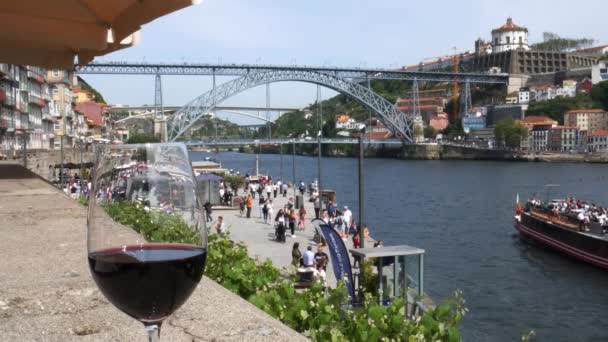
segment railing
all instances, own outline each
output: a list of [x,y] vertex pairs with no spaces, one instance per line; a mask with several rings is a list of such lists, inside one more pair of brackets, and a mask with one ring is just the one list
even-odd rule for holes
[[20,91],[29,91],[29,87],[27,81],[23,80],[19,82],[19,87]]
[[44,107],[46,103],[45,102],[43,98],[41,97],[32,93],[29,94],[28,103],[36,105],[42,107]]
[[44,76],[39,73],[32,70],[28,70],[27,73],[27,77],[36,81],[39,83],[44,83],[46,79],[45,78]]

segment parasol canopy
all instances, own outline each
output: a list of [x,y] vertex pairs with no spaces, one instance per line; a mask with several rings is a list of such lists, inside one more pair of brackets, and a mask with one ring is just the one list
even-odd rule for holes
[[18,1],[0,1],[0,63],[35,65],[50,68],[72,68],[76,56],[80,65],[88,64],[96,57],[137,44],[141,26],[167,14],[200,2],[202,0],[20,0]]

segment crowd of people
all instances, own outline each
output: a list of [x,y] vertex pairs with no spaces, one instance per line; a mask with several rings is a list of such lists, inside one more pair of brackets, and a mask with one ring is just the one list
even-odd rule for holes
[[531,207],[538,208],[544,211],[548,211],[552,214],[570,221],[577,222],[580,231],[589,231],[589,225],[593,222],[598,223],[602,228],[602,232],[604,233],[608,232],[608,208],[597,206],[593,203],[589,203],[576,199],[572,196],[568,196],[565,200],[546,204],[535,198],[529,199],[527,204],[525,210],[529,211]]

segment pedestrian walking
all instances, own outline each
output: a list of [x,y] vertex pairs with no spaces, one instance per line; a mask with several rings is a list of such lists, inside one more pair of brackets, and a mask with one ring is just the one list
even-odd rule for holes
[[213,220],[211,215],[212,213],[212,206],[208,200],[203,206],[205,211],[206,217],[206,222],[212,222]]
[[285,213],[283,209],[280,209],[277,214],[275,221],[276,228],[275,231],[275,235],[277,242],[281,242],[285,243]]
[[272,185],[273,195],[276,200],[278,190],[278,186],[279,188],[278,184],[274,184]]
[[262,208],[263,219],[265,224],[268,222],[268,201],[267,201],[263,203]]
[[299,249],[299,244],[300,243],[296,242],[293,244],[292,251],[292,265],[296,267],[299,267],[303,265],[302,254],[300,250]]
[[315,212],[315,218],[318,219],[320,218],[321,202],[320,197],[316,196],[313,203]]
[[299,210],[298,215],[299,213],[299,216],[298,227],[300,231],[304,231],[305,227],[306,214],[306,210],[303,205]]
[[289,212],[289,226],[291,233],[291,237],[293,238],[297,237],[295,235],[295,227],[297,218],[296,215],[295,211],[292,207]]
[[267,195],[266,199],[270,199],[271,197],[273,187],[271,183],[269,181],[265,186],[265,191]]
[[253,201],[251,195],[248,195],[247,199],[246,200],[247,214],[247,218],[250,218],[251,216],[251,212],[253,204]]
[[283,197],[287,197],[288,184],[287,183],[283,183],[282,185],[282,189]]
[[273,202],[272,200],[268,200],[266,205],[267,205],[268,214],[267,215],[268,218],[267,223],[270,224],[271,224],[271,221],[274,214],[273,211]]
[[258,201],[259,213],[259,217],[262,218],[263,216],[263,208],[266,201],[263,195],[261,193]]

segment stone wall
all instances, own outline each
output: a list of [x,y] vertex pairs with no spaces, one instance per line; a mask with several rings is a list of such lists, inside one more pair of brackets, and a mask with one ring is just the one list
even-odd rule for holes
[[[52,181],[53,170],[54,166],[61,164],[61,152],[58,150],[29,150],[27,154],[27,163],[28,169],[32,171],[48,181]],[[64,163],[80,164],[80,149],[64,149]],[[91,150],[82,152],[82,159],[83,163],[93,162],[94,155]],[[14,158],[22,162],[23,158],[21,151],[15,155]],[[70,173],[76,172],[80,173],[80,170],[74,170]],[[55,174],[59,174],[59,169],[57,169]]]

